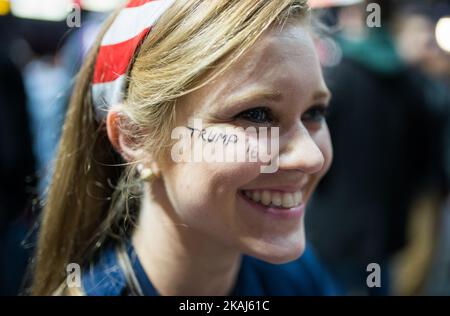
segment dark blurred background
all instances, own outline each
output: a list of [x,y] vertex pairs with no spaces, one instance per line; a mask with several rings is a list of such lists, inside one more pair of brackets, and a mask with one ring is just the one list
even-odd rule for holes
[[[348,295],[450,295],[450,0],[417,1],[310,0],[321,22],[316,43],[328,84],[333,96],[328,120],[334,146],[334,161],[329,173],[321,183],[308,208],[306,221],[308,241]],[[51,175],[53,160],[75,76],[104,19],[122,0],[0,0],[0,176],[0,295],[19,295],[27,279],[27,266],[32,255],[37,229],[36,223]],[[368,288],[366,280],[369,273],[366,269],[371,262],[381,266],[382,287]]]
[[[329,172],[320,184],[307,213],[307,238],[316,248],[322,259],[349,295],[450,295],[450,201],[449,197],[450,161],[450,1],[368,1],[348,0],[324,1],[310,1],[317,7],[326,7],[316,12],[327,27],[316,41],[327,82],[333,94],[328,122],[334,149],[334,162]],[[368,275],[367,266],[376,262],[381,268],[381,287],[368,288],[366,281]]]

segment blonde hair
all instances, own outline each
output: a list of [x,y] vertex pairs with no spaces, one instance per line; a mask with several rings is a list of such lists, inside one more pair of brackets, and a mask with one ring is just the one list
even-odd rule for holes
[[[136,54],[129,76],[129,84],[126,100],[119,108],[129,119],[131,123],[120,127],[123,132],[157,158],[167,148],[160,144],[170,144],[170,134],[175,118],[177,100],[211,81],[224,71],[252,46],[261,34],[273,24],[282,25],[293,17],[302,18],[308,10],[306,0],[188,0],[176,2],[159,20]],[[86,263],[93,260],[93,256],[104,243],[112,238],[121,238],[130,231],[132,226],[131,215],[127,210],[135,210],[139,199],[133,199],[132,188],[139,187],[136,183],[136,164],[125,164],[114,151],[106,135],[104,123],[97,123],[92,105],[90,88],[94,65],[101,38],[113,20],[114,15],[105,26],[79,74],[71,100],[64,127],[53,178],[43,214],[34,265],[34,275],[32,289],[33,295],[50,295],[64,282],[67,263]]]

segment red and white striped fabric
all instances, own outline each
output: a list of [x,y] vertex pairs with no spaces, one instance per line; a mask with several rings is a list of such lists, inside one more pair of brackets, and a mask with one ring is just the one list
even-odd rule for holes
[[176,0],[130,0],[126,6],[121,11],[104,36],[97,57],[92,85],[92,93],[96,116],[98,120],[103,120],[106,116],[108,109],[113,105],[123,101],[125,89],[125,79],[131,62],[138,47],[149,33],[152,27],[164,13]]

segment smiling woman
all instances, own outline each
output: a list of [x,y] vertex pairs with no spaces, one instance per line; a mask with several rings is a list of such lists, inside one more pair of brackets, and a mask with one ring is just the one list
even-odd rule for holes
[[[328,169],[332,158],[331,142],[325,119],[329,98],[313,43],[306,1],[282,0],[230,0],[216,1],[132,0],[111,18],[91,55],[81,71],[66,121],[55,172],[44,213],[37,252],[33,294],[69,294],[64,275],[68,263],[78,263],[82,268],[82,282],[78,293],[94,295],[325,295],[337,292],[305,243],[304,216],[306,205],[318,182]],[[270,127],[278,130],[279,151],[271,154],[278,163],[277,172],[269,174],[261,172],[262,161],[178,162],[171,158],[173,128],[189,126],[199,118],[205,128],[236,130],[236,142],[227,143],[229,147],[257,136],[246,132],[248,127]],[[195,151],[202,138],[194,137],[188,149]]]

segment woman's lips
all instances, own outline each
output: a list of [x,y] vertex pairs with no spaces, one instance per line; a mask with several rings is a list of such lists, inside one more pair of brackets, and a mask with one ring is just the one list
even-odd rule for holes
[[242,190],[238,193],[249,205],[258,210],[279,218],[297,218],[303,215],[305,207],[303,200],[303,195],[301,191],[283,192],[276,190]]

